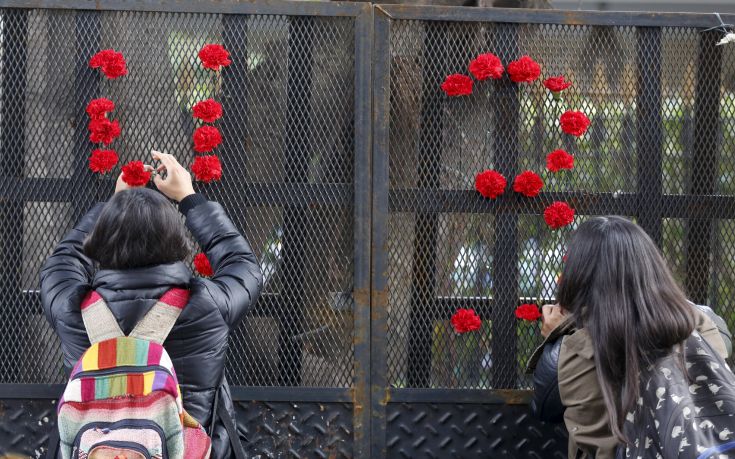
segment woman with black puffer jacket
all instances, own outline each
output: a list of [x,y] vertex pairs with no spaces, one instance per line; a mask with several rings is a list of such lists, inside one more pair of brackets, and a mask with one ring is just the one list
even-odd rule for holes
[[[212,433],[212,458],[235,457],[236,428],[233,422],[234,408],[224,372],[229,335],[256,301],[262,287],[262,274],[252,249],[218,203],[208,201],[200,194],[194,193],[190,174],[173,156],[153,151],[153,158],[160,162],[154,182],[160,192],[144,188],[131,188],[118,177],[114,196],[106,203],[95,205],[57,246],[43,268],[41,275],[41,297],[47,318],[60,338],[65,366],[68,372],[90,344],[81,315],[80,304],[89,291],[96,291],[106,302],[126,336],[163,294],[173,287],[186,288],[190,292],[189,300],[164,343],[173,363],[183,395],[184,409]],[[194,277],[184,261],[189,254],[186,229],[190,231],[211,263],[214,273],[211,279]],[[186,226],[167,197],[179,203],[178,210],[185,218]]]

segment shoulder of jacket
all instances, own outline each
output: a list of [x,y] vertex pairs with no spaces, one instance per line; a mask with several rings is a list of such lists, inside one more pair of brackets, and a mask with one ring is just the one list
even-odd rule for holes
[[594,349],[590,335],[585,328],[575,330],[573,333],[563,337],[561,355],[578,355],[583,358],[590,360],[594,359]]

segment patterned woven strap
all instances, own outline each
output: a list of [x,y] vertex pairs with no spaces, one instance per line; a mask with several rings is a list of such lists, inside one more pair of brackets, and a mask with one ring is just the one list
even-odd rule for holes
[[114,316],[102,297],[94,291],[88,293],[82,302],[81,307],[81,312],[86,331],[91,344],[93,344],[110,339],[125,336]]
[[189,299],[189,290],[174,288],[164,294],[142,319],[136,325],[130,334],[130,337],[143,339],[161,344],[163,343],[174,326],[178,318]]

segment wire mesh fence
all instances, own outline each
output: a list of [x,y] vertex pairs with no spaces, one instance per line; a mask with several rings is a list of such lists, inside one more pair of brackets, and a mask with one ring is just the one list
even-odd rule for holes
[[[2,153],[0,159],[2,265],[0,275],[1,383],[59,383],[64,381],[58,341],[42,314],[38,292],[38,275],[44,261],[59,240],[94,202],[108,198],[114,187],[114,177],[101,178],[88,171],[87,160],[94,146],[88,141],[86,104],[96,96],[114,100],[123,135],[114,144],[122,164],[135,159],[147,159],[152,147],[175,154],[185,166],[193,161],[192,134],[196,124],[190,113],[193,103],[212,97],[223,103],[225,117],[217,122],[225,140],[217,151],[224,168],[223,181],[198,187],[210,199],[219,201],[252,244],[266,278],[262,299],[232,337],[227,369],[230,382],[236,385],[350,387],[353,373],[353,276],[354,45],[354,17],[191,14],[162,12],[34,10],[4,9],[0,12],[0,124]],[[129,66],[126,78],[107,81],[86,64],[93,54],[108,47],[123,52]],[[233,64],[220,74],[203,70],[196,54],[205,43],[221,43],[230,51]]]
[[[735,48],[714,46],[723,33],[686,27],[653,27],[416,20],[406,16],[390,21],[389,163],[387,368],[389,385],[399,388],[529,388],[530,380],[522,373],[528,358],[540,341],[538,326],[514,319],[513,310],[522,303],[552,304],[569,231],[591,215],[620,214],[637,220],[661,246],[676,275],[693,301],[709,304],[735,327],[735,309],[729,296],[735,286],[732,256],[735,180]],[[514,84],[508,79],[477,83],[470,97],[447,97],[438,89],[447,74],[468,73],[467,65],[476,55],[488,52],[496,54],[504,64],[528,54],[542,65],[542,78],[564,74],[574,84],[559,102],[540,84]],[[474,190],[475,173],[491,168],[503,173],[509,182],[524,169],[540,173],[546,185],[538,198],[525,198],[508,191],[494,202],[481,198]],[[556,200],[566,200],[578,212],[573,226],[555,232],[544,224],[543,209]],[[483,326],[472,338],[456,335],[448,321],[455,310],[472,306],[483,318]],[[592,123],[588,133],[578,140],[561,132],[557,118],[566,109],[585,111]],[[575,169],[551,175],[546,169],[546,154],[561,147],[575,156]]]

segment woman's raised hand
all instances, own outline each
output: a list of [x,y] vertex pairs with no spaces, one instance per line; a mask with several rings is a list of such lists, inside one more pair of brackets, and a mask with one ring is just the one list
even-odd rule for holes
[[[188,196],[195,193],[193,187],[190,173],[171,155],[152,150],[152,157],[161,163],[157,169],[158,174],[154,178],[154,182],[159,191],[169,198],[179,202]],[[166,175],[164,179],[161,173],[165,171]]]
[[546,305],[542,306],[542,311],[543,321],[541,329],[541,335],[545,338],[559,325],[563,322],[567,314],[567,311],[557,304],[555,305]]

